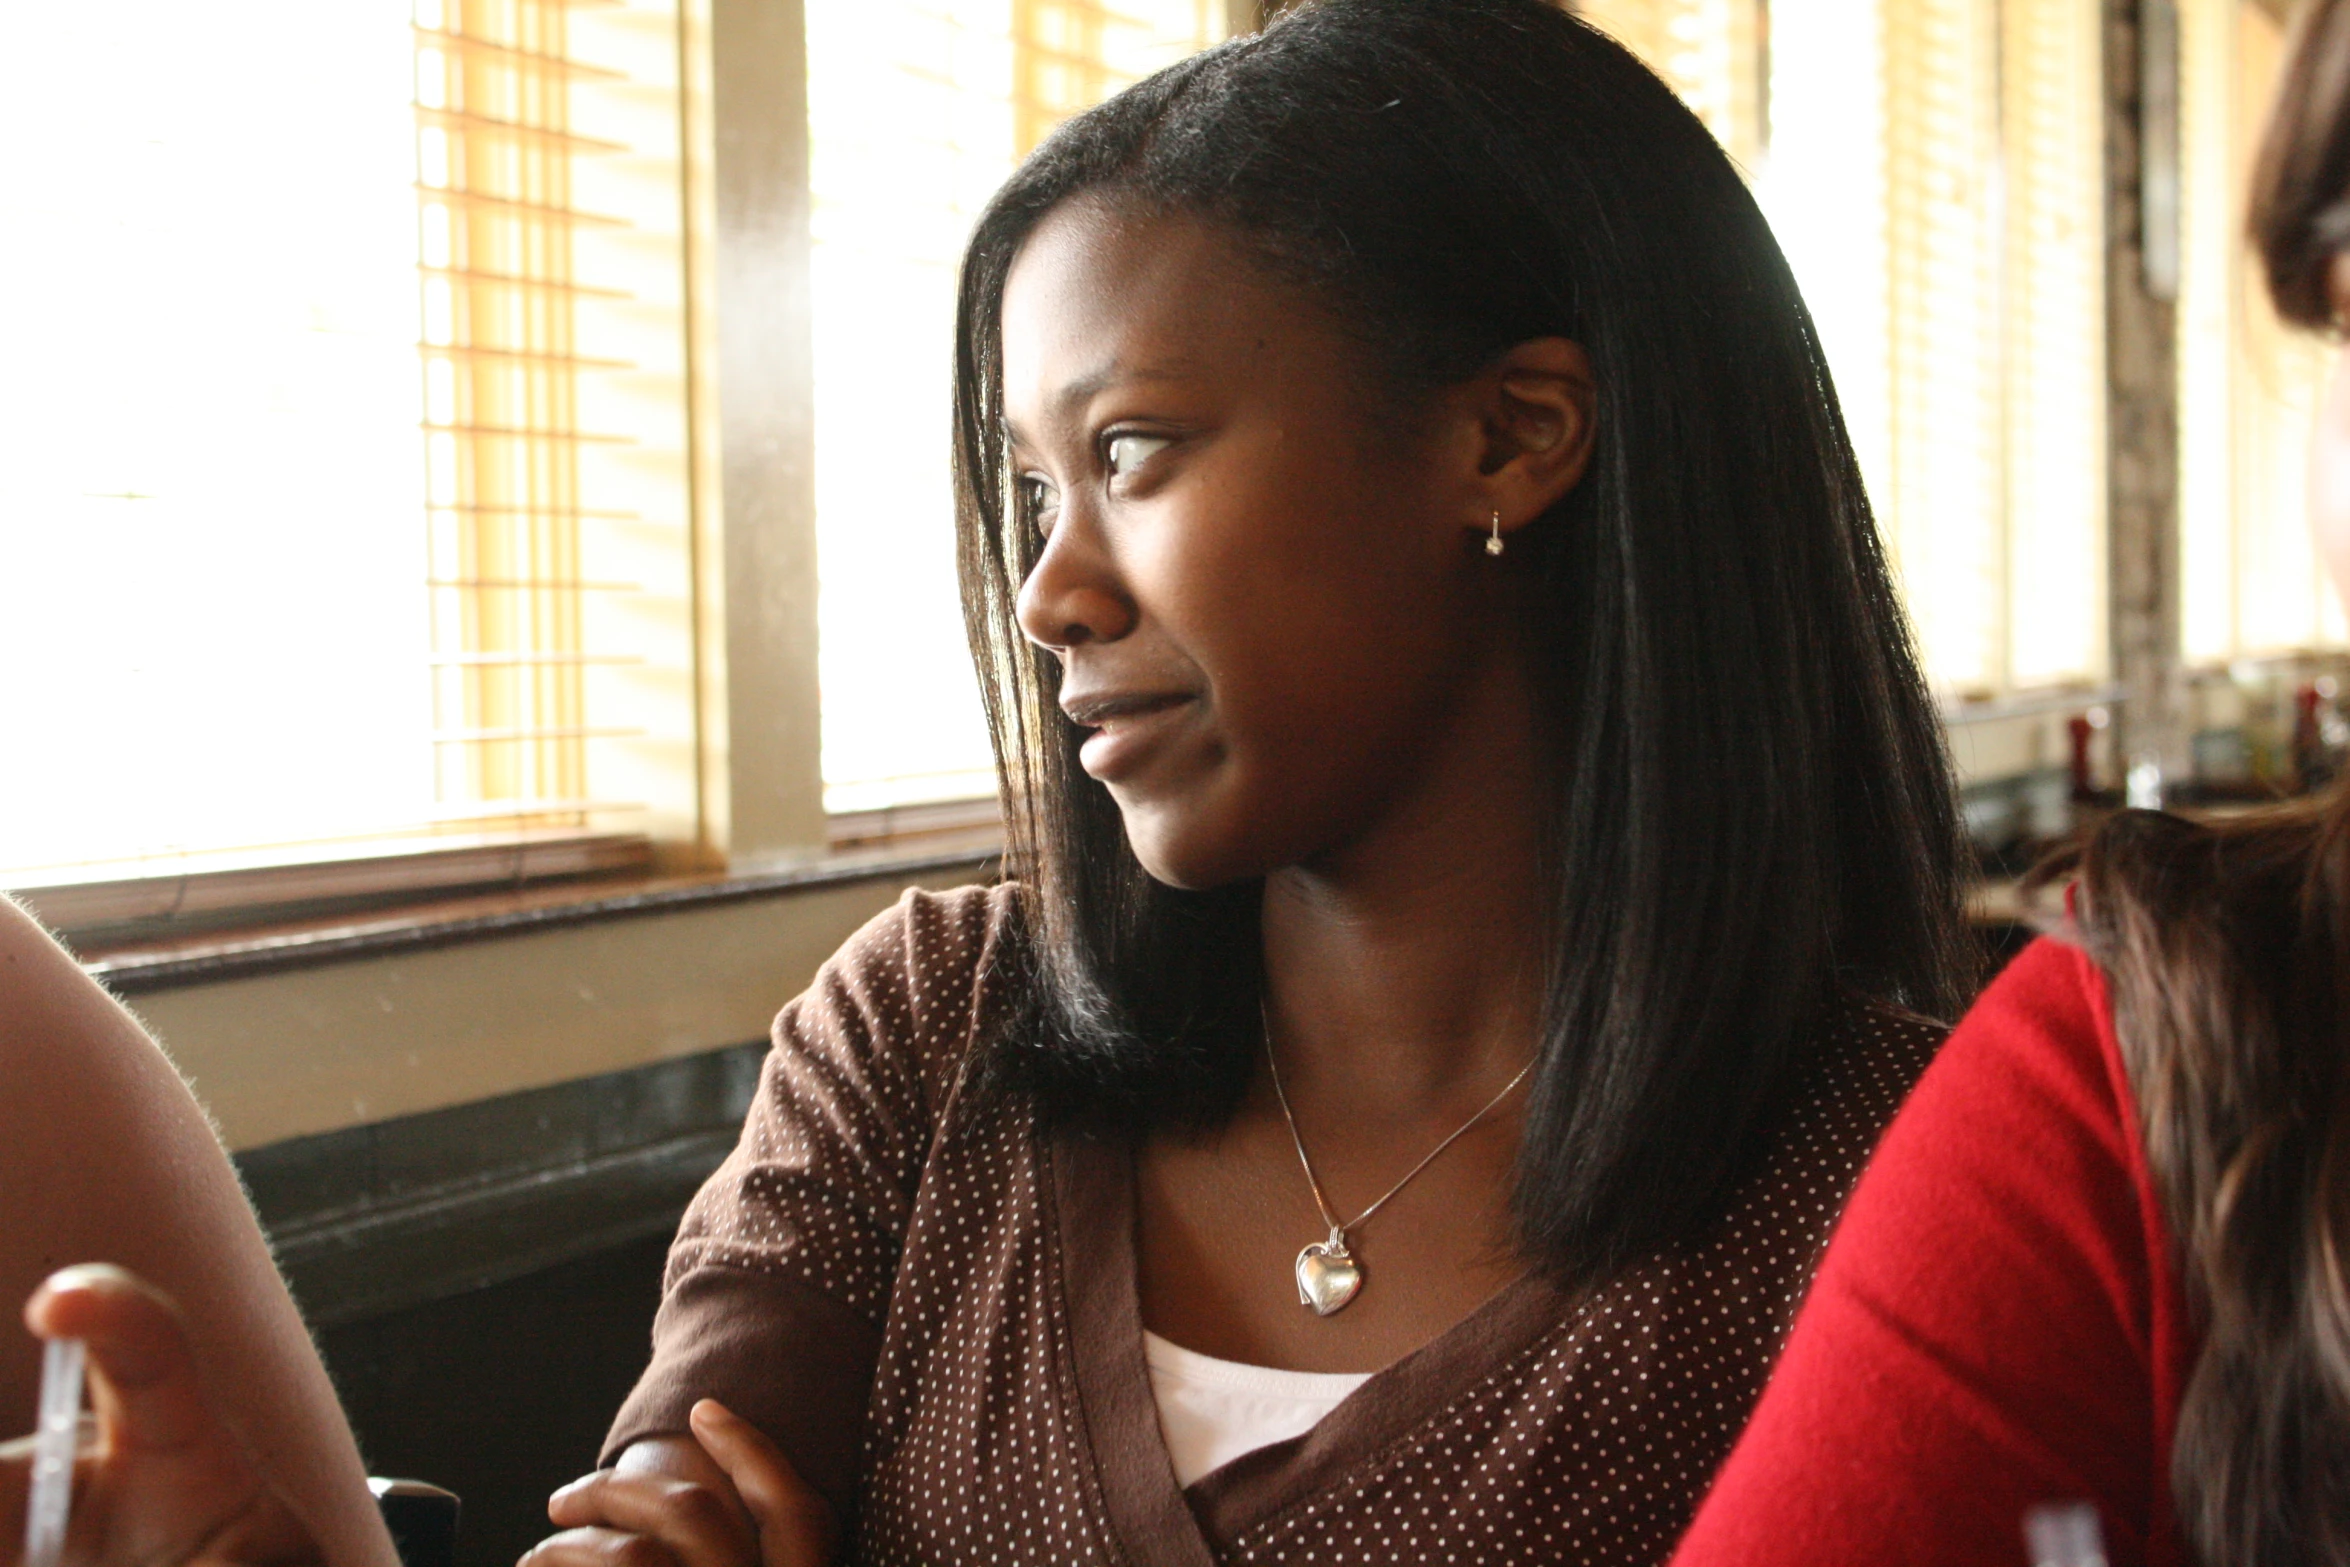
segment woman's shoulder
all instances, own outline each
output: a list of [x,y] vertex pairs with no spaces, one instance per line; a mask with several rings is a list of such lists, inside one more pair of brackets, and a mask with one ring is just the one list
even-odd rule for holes
[[2040,936],[2024,948],[1985,989],[1966,1021],[2010,1015],[2035,1019],[2035,1027],[2051,1035],[2047,1042],[2086,1049],[2111,1036],[2111,1010],[2102,970],[2080,945],[2059,936]]
[[1873,1063],[1878,1071],[1899,1079],[1900,1092],[1904,1093],[1940,1050],[1951,1031],[1950,1024],[1926,1016],[1888,999],[1867,995],[1849,995],[1831,1009],[1819,1034],[1820,1048],[1815,1054],[1824,1061]]
[[2103,974],[2087,953],[2067,942],[2045,936],[2028,947],[1989,985],[1954,1030],[1889,1129],[1853,1202],[1827,1276],[1850,1271],[1866,1293],[1891,1279],[1935,1277],[1955,1291],[1978,1269],[2001,1280],[2000,1296],[2011,1305],[2037,1300],[2041,1337],[2060,1337],[2048,1320],[2064,1318],[2064,1333],[2084,1339],[2100,1331],[2135,1346],[2138,1374],[2176,1350],[2168,1238],[2145,1158],[2131,1086],[2116,1042]]
[[893,904],[874,915],[823,964],[809,988],[784,1008],[775,1025],[776,1042],[786,1050],[912,1064],[928,1079],[961,1068],[974,1038],[1008,1002],[1009,954],[1019,930],[1019,887],[1006,882],[941,890],[909,886]]
[[2115,1561],[2168,1560],[2160,1469],[2168,1453],[2168,1383],[2185,1350],[2164,1241],[2144,1174],[2098,969],[2077,947],[2043,938],[2010,963],[1951,1032],[1886,1132],[1842,1216],[1772,1384],[1683,1547],[1675,1567],[1898,1559],[1958,1563],[2001,1559],[2018,1548],[2024,1510],[2052,1499],[2096,1499]]
[[2070,941],[2045,935],[2031,944],[1993,980],[1959,1024],[1888,1137],[1887,1195],[1917,1208],[1965,1198],[1980,1204],[1985,1223],[2055,1228],[2071,1237],[2074,1255],[2103,1269],[2108,1293],[2134,1316],[2152,1310],[2164,1335],[2177,1327],[2168,1227],[2148,1164],[2135,1092],[2117,1037],[2106,975],[2089,953]]
[[1903,1187],[1912,1172],[1938,1182],[1975,1155],[1994,1158],[2001,1143],[2055,1119],[2064,1123],[2075,1162],[2098,1158],[2130,1178],[2141,1174],[2120,1097],[2126,1093],[2099,971],[2077,948],[2045,938],[2025,950],[1986,990],[1957,1026],[1941,1022],[1881,998],[1850,994],[1828,1013],[1793,1084],[1794,1097],[1777,1141],[1806,1151],[1850,1183],[1867,1164],[1874,1185]]
[[1018,884],[1009,881],[939,890],[908,886],[893,904],[871,917],[840,949],[827,968],[925,990],[972,985],[979,981],[1019,922]]
[[2042,1120],[2054,1115],[2087,1132],[2110,1154],[2130,1164],[2133,1118],[2128,1080],[2114,1035],[2111,1006],[2102,972],[2081,947],[2044,935],[2025,948],[1987,987],[1955,1029],[1923,1085],[1934,1091],[1920,1106],[1920,1118],[1955,1132],[1986,1119],[2004,1123],[2013,1116]]
[[1942,1023],[1878,998],[1857,998],[1836,1016],[1820,1053],[1828,1075],[1847,1077],[1859,1072],[1900,1087],[1902,1121],[1942,1122],[1996,1107],[2023,1113],[2043,1113],[2052,1101],[2073,1115],[2104,1124],[2113,1123],[2127,1093],[2102,973],[2080,947],[2044,936],[2031,944],[1991,982],[1957,1025]]
[[1778,1141],[1833,1149],[1844,1190],[1949,1036],[1949,1026],[1882,999],[1850,993],[1833,1003],[1814,1031],[1791,1084],[1792,1101]]

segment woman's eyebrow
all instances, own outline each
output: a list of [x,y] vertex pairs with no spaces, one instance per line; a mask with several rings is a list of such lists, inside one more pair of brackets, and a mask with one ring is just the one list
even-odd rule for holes
[[1066,414],[1080,408],[1104,391],[1116,386],[1138,382],[1159,382],[1187,380],[1193,376],[1193,367],[1186,362],[1175,361],[1129,366],[1113,361],[1065,384],[1052,398],[1056,411]]
[[[1112,362],[1066,383],[1052,395],[1050,413],[1056,419],[1067,419],[1105,391],[1120,385],[1141,382],[1174,382],[1192,379],[1196,372],[1187,362],[1178,361],[1128,367]],[[1031,452],[1037,447],[1016,419],[1008,416],[1002,421],[1001,430],[1008,448],[1016,452]]]

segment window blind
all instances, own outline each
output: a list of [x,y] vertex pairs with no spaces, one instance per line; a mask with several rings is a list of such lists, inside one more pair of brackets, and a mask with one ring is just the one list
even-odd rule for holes
[[1022,156],[1070,114],[1226,35],[1226,19],[1217,0],[810,0],[807,9],[812,160],[816,448],[824,778],[828,811],[845,814],[994,793],[993,768],[964,640],[954,572],[952,500],[945,437],[949,426],[955,269],[972,220]]
[[2104,668],[2103,520],[2102,153],[2098,20],[2095,0],[1819,0],[1742,10],[1691,0],[1591,0],[1585,14],[1642,53],[1737,152],[1739,58],[1757,60],[1761,155],[1751,162],[1758,195],[1804,288],[1934,682],[1952,694],[1977,695],[2097,678]]
[[50,880],[92,862],[165,867],[200,849],[309,842],[422,824],[431,811],[421,616],[409,0],[254,0],[229,28],[212,7],[125,0],[11,12],[11,49],[28,68],[0,99],[0,134],[26,152],[2,170],[12,234],[0,269],[0,656],[13,676],[0,684],[0,884]]
[[1886,172],[1882,193],[1889,289],[1884,351],[1888,359],[1889,447],[1880,498],[1881,514],[1931,671],[1947,686],[1984,690],[2001,684],[1999,583],[2004,569],[2000,474],[2000,308],[1997,9],[1979,0],[1908,0],[1886,7],[1881,82],[1885,98]]
[[2002,365],[2005,515],[2001,689],[2029,688],[2103,677],[2107,667],[2104,267],[2104,161],[2100,17],[2097,6],[2077,0],[2003,0],[2001,54],[2003,284]]
[[594,504],[582,480],[586,449],[631,444],[630,435],[583,418],[582,376],[636,369],[629,361],[582,351],[581,305],[632,297],[581,275],[577,241],[583,229],[629,229],[628,218],[582,205],[573,176],[578,159],[628,154],[625,143],[581,134],[572,123],[575,86],[626,82],[626,75],[576,58],[571,44],[575,12],[617,9],[617,0],[420,0],[416,22],[418,182],[435,784],[443,818],[495,816],[536,825],[584,826],[593,809],[587,765],[591,740],[641,738],[642,729],[591,718],[587,677],[593,666],[641,663],[641,656],[598,647],[587,634],[590,596],[640,593],[641,584],[589,575],[583,528],[644,523],[638,511]]
[[569,130],[570,83],[590,71],[568,58],[570,0],[423,0],[417,22],[417,97],[424,375],[433,643],[436,784],[442,800],[479,801],[571,821],[585,799],[583,665],[581,603],[579,445],[618,437],[580,427],[577,376],[593,364],[577,353],[572,236],[579,226],[616,220],[574,206],[570,162],[582,153],[620,150]]
[[634,827],[675,842],[696,837],[693,734],[688,462],[676,32],[682,21],[669,0],[418,0],[414,18],[419,290],[435,816],[444,823],[485,822],[524,828]]
[[694,836],[689,550],[677,8],[673,0],[263,0],[227,33],[205,9],[136,0],[121,6],[58,9],[28,41],[53,68],[0,105],[0,120],[58,152],[14,165],[16,210],[39,219],[52,243],[13,251],[0,323],[16,386],[0,487],[0,643],[14,668],[52,671],[0,696],[17,764],[0,784],[0,882],[25,886],[516,842],[584,829]]
[[2326,347],[2279,324],[2242,237],[2247,174],[2282,60],[2283,28],[2267,9],[2248,0],[2181,0],[2182,233],[2178,355],[2179,386],[2182,637],[2186,659],[2200,663],[2344,645],[2344,625],[2305,522],[2307,445],[2325,373]]
[[1884,10],[1881,76],[1885,100],[1884,253],[1889,280],[1882,342],[1888,399],[1878,505],[1932,678],[1944,691],[1969,698],[2100,677],[2105,666],[2102,547],[2104,533],[2101,46],[2094,0],[1893,0]]

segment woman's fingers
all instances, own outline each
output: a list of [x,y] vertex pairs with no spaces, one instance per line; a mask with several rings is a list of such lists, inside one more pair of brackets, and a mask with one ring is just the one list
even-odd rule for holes
[[616,1468],[592,1474],[554,1493],[548,1504],[549,1519],[562,1531],[527,1553],[518,1567],[823,1567],[829,1558],[834,1526],[829,1507],[803,1483],[772,1441],[713,1401],[704,1400],[691,1413],[694,1442],[672,1439],[629,1453]]
[[516,1567],[682,1567],[678,1560],[657,1537],[624,1529],[594,1526],[569,1528],[539,1543],[521,1557]]
[[[665,1561],[623,1562],[624,1567],[754,1567],[759,1559],[758,1544],[740,1507],[710,1485],[659,1474],[624,1475],[602,1470],[555,1492],[549,1499],[548,1518],[560,1528],[573,1531],[596,1530],[643,1536],[658,1544]],[[617,1546],[597,1540],[594,1547],[606,1555]]]
[[[191,1338],[169,1298],[120,1269],[89,1264],[60,1271],[43,1284],[24,1308],[26,1325],[42,1339],[80,1338],[88,1347],[92,1401],[97,1409],[97,1441],[80,1459],[74,1484],[69,1555],[89,1562],[153,1564],[157,1567],[317,1567],[320,1553],[307,1526],[264,1481],[242,1442],[206,1401]],[[29,1454],[25,1443],[0,1451],[0,1530],[14,1537],[22,1528]]]
[[837,1525],[829,1505],[800,1478],[786,1457],[760,1429],[741,1419],[715,1400],[703,1399],[690,1410],[689,1423],[700,1444],[727,1473],[757,1526],[762,1567],[823,1567],[829,1559]]
[[221,1426],[205,1400],[193,1350],[179,1312],[166,1297],[121,1269],[94,1264],[68,1268],[50,1276],[28,1301],[23,1315],[28,1329],[43,1339],[82,1339],[86,1344],[93,1373],[91,1391],[106,1452],[172,1453],[220,1440]]

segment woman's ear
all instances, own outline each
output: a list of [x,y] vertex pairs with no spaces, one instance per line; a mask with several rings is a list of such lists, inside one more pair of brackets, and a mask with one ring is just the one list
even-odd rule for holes
[[1503,536],[1540,516],[1584,478],[1593,449],[1596,395],[1588,357],[1581,345],[1560,337],[1533,339],[1511,348],[1472,383],[1484,441],[1479,467],[1488,513],[1498,513]]

